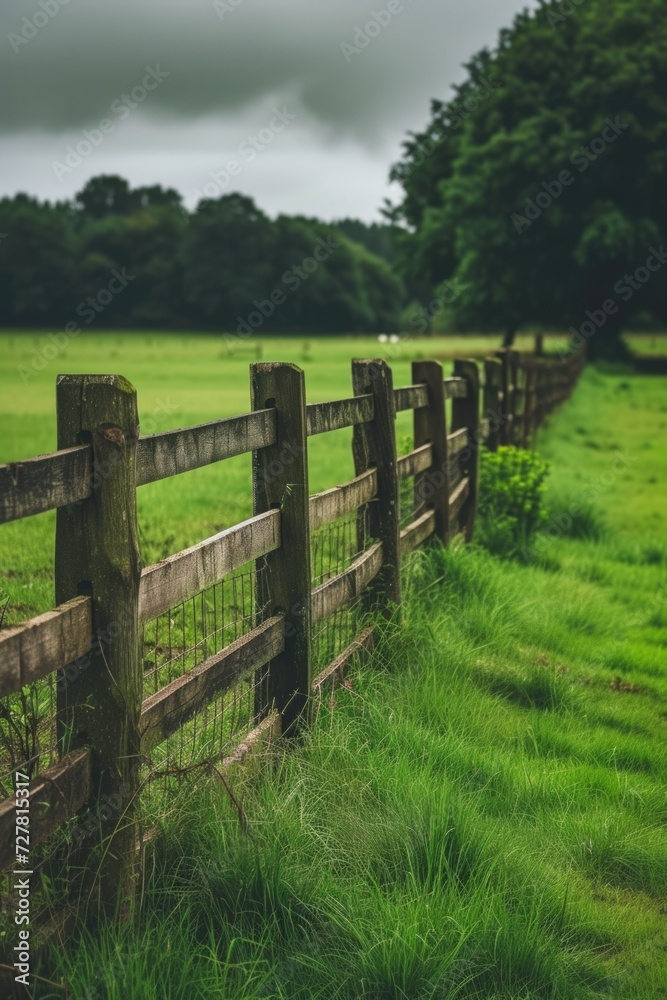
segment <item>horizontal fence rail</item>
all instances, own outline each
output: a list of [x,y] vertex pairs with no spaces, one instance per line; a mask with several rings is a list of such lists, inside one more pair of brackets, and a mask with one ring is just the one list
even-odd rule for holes
[[241,416],[203,424],[185,429],[165,432],[140,438],[137,457],[137,486],[144,485],[205,466],[219,461],[261,449],[275,443],[276,434],[275,411],[270,408]]
[[[46,845],[53,833],[83,811],[99,817],[103,795],[122,795],[122,821],[102,819],[89,847],[104,842],[97,897],[100,912],[126,905],[134,893],[139,821],[135,806],[142,790],[139,768],[186,731],[190,740],[210,718],[223,730],[216,759],[228,767],[280,732],[287,738],[307,720],[310,701],[338,684],[351,664],[371,654],[376,638],[375,618],[392,615],[401,604],[401,559],[432,539],[447,544],[454,536],[472,537],[479,486],[479,451],[505,445],[530,446],[537,428],[571,393],[585,362],[583,351],[561,361],[504,349],[482,363],[456,360],[452,378],[434,361],[414,361],[411,385],[394,388],[390,366],[378,359],[353,362],[351,398],[306,405],[304,374],[292,364],[251,364],[252,413],[144,437],[137,436],[136,392],[124,379],[114,376],[61,376],[58,381],[58,452],[0,467],[0,523],[56,509],[56,609],[0,632],[0,696],[5,706],[46,684],[55,695],[57,716],[48,720],[56,754],[31,757],[31,845]],[[252,456],[253,517],[141,570],[137,543],[136,488],[250,452]],[[350,428],[355,477],[311,496],[308,486],[308,437]],[[13,865],[14,799],[0,803],[0,871]],[[234,721],[219,721],[214,706],[231,696],[250,707],[237,744]],[[413,449],[397,453],[395,415],[413,412]]]
[[0,523],[23,518],[84,500],[91,494],[92,449],[86,445],[80,445],[48,455],[0,466]]
[[200,543],[167,558],[149,567],[142,572],[139,591],[139,619],[144,622],[155,618],[172,607],[183,602],[249,562],[279,548],[281,535],[280,528],[281,518],[279,510],[272,510],[219,533]]
[[32,619],[19,626],[0,631],[0,697],[19,691],[22,687],[40,679],[87,654],[92,645],[92,601],[90,597],[77,597],[54,610]]

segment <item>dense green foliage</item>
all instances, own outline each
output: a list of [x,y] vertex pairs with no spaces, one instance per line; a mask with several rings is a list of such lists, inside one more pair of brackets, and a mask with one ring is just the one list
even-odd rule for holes
[[479,503],[474,535],[475,541],[497,555],[512,556],[529,552],[539,529],[546,521],[545,493],[548,465],[537,453],[513,447],[499,447],[495,453],[483,449],[481,456]]
[[283,330],[321,332],[395,330],[404,298],[401,282],[394,274],[386,257],[391,253],[391,228],[346,220],[339,227],[304,217],[280,216],[273,222],[249,198],[235,193],[201,201],[191,214],[183,207],[178,192],[156,186],[133,189],[120,177],[100,176],[90,180],[72,203],[46,204],[22,194],[0,202],[0,282],[0,324],[5,326],[88,325],[178,328],[195,327],[240,332]]
[[518,16],[510,29],[502,30],[496,51],[481,50],[467,65],[467,76],[450,101],[433,100],[430,121],[423,132],[411,134],[391,175],[405,190],[391,217],[409,227],[402,246],[408,277],[425,279],[433,289],[446,279],[454,281],[458,293],[451,307],[459,328],[514,330],[525,323],[570,328],[574,338],[589,337],[591,354],[615,351],[618,331],[643,317],[662,323],[667,319],[667,297],[664,267],[663,239],[667,224],[666,172],[667,160],[667,22],[663,0],[587,0],[575,5],[553,1]]

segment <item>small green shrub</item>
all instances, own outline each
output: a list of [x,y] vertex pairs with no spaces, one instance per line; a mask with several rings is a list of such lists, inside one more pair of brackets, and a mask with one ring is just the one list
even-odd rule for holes
[[481,455],[480,494],[475,534],[475,541],[496,555],[509,558],[530,550],[536,533],[546,520],[546,514],[544,498],[549,465],[535,453],[510,446],[504,446],[493,452],[484,450]]

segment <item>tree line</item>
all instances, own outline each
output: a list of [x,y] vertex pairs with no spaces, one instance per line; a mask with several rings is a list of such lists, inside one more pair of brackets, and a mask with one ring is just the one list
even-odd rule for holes
[[133,188],[122,177],[102,175],[91,179],[71,202],[50,203],[22,194],[0,200],[0,324],[9,327],[29,327],[73,323],[84,325],[99,315],[98,325],[144,328],[327,332],[370,332],[396,329],[405,297],[404,285],[392,265],[392,226],[349,220],[330,225],[309,217],[280,215],[273,221],[248,197],[236,193],[201,201],[192,212],[185,209],[179,192],[159,185]]

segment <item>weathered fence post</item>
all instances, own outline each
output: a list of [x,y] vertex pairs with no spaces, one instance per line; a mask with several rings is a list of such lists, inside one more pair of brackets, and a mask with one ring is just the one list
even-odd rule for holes
[[528,448],[534,436],[534,424],[536,385],[536,358],[523,358],[522,365],[524,375],[523,412],[522,416],[520,444],[521,448]]
[[504,418],[504,399],[502,399],[502,362],[496,358],[487,358],[484,363],[485,381],[483,396],[483,418],[489,421],[489,433],[487,438],[486,445],[489,450],[496,451],[501,440]]
[[458,359],[454,361],[454,376],[465,379],[467,387],[466,398],[453,398],[453,429],[468,428],[468,444],[459,454],[462,472],[469,480],[468,495],[461,508],[459,515],[459,525],[466,541],[470,540],[473,532],[477,506],[479,483],[480,442],[479,411],[479,370],[475,361]]
[[284,363],[256,363],[251,365],[251,397],[253,410],[275,407],[276,414],[276,443],[253,453],[253,490],[254,514],[261,514],[273,508],[281,509],[281,547],[263,558],[258,565],[257,604],[268,615],[285,614],[285,650],[269,663],[268,705],[281,712],[283,732],[292,736],[296,731],[296,724],[307,707],[311,683],[311,580],[307,432],[304,372],[295,365]]
[[374,418],[371,423],[355,425],[353,435],[353,452],[356,475],[360,474],[372,466],[377,468],[378,492],[377,499],[370,503],[368,523],[371,536],[382,542],[383,567],[368,589],[368,604],[388,617],[401,602],[399,496],[395,426],[395,405],[391,367],[383,360],[352,360],[352,382],[355,395],[372,394],[374,402]]
[[416,514],[421,506],[433,508],[435,515],[435,536],[446,545],[449,539],[449,479],[448,448],[443,373],[441,365],[433,361],[415,361],[412,366],[412,380],[414,384],[425,383],[428,389],[429,407],[415,409],[413,420],[415,449],[430,442],[432,453],[432,463],[429,469],[415,477],[414,489]]
[[64,375],[57,379],[58,449],[90,441],[93,450],[92,495],[85,500],[58,510],[56,528],[55,588],[57,604],[80,594],[92,595],[94,643],[90,658],[58,678],[59,733],[65,750],[88,745],[93,751],[94,816],[102,842],[102,853],[91,873],[97,879],[91,895],[101,912],[126,914],[137,884],[137,799],[139,784],[139,744],[138,726],[143,691],[138,605],[141,568],[136,519],[136,446],[139,432],[136,393],[130,382],[119,376]]

